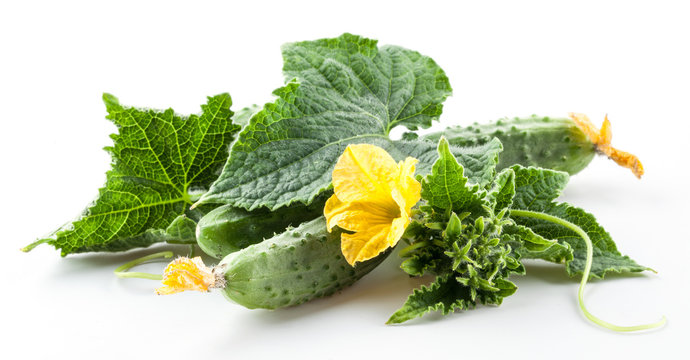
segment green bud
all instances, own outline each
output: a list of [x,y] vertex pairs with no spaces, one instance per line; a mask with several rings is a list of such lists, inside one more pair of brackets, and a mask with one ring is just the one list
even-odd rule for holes
[[475,234],[482,234],[484,231],[484,222],[483,217],[480,217],[476,219],[475,224]]
[[452,239],[456,238],[460,236],[462,232],[462,226],[460,218],[453,212],[451,215],[447,225],[445,229],[445,233],[447,237]]

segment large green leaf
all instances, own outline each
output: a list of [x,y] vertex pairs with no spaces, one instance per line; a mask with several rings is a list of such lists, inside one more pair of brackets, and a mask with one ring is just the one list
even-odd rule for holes
[[[519,165],[512,168],[516,175],[516,194],[513,201],[513,208],[541,212],[566,220],[582,228],[591,239],[593,247],[593,256],[591,276],[596,277],[603,277],[608,272],[641,272],[649,269],[638,264],[627,256],[623,256],[617,249],[616,245],[608,232],[599,224],[594,216],[581,209],[566,203],[558,203],[553,201],[560,193],[562,189],[566,185],[568,177],[567,173],[538,168],[525,168]],[[546,260],[560,262],[565,260],[567,272],[571,275],[582,274],[586,263],[586,245],[583,239],[571,230],[560,225],[547,221],[537,219],[521,217],[512,218],[519,224],[528,227],[537,234],[545,238],[557,240],[562,244],[572,248],[573,252],[572,257],[563,249],[556,253],[545,253],[538,256]],[[557,247],[549,251],[557,251]]]
[[354,116],[376,117],[376,122],[386,133],[399,124],[411,129],[424,128],[431,126],[433,120],[438,118],[442,111],[442,103],[451,92],[451,87],[443,70],[430,58],[413,51],[396,46],[387,45],[377,49],[377,41],[346,33],[336,38],[284,44],[282,48],[284,63],[283,71],[287,80],[296,78],[301,82],[315,87],[324,92],[329,93],[329,98],[342,103],[347,103],[348,107],[354,110]]
[[385,148],[397,159],[406,156],[421,157],[434,149],[419,142],[394,142],[389,139],[389,131],[400,124],[410,129],[429,126],[441,113],[443,101],[451,94],[451,87],[443,70],[431,59],[416,52],[395,46],[377,47],[377,41],[348,34],[335,38],[287,44],[283,46],[284,74],[293,81],[273,92],[278,98],[254,115],[233,146],[228,160],[219,178],[198,203],[225,203],[249,209],[265,206],[273,209],[295,202],[309,203],[315,196],[330,186],[331,172],[338,158],[349,144],[368,143]]
[[46,238],[39,240],[24,250],[28,250],[41,243],[49,243],[60,249],[63,256],[72,253],[95,251],[119,251],[134,247],[147,246],[158,241],[183,242],[193,242],[193,225],[207,209],[188,210],[193,201],[194,193],[206,190],[215,179],[228,154],[227,149],[239,127],[231,122],[231,97],[226,93],[209,98],[200,115],[182,116],[175,114],[173,110],[157,111],[122,106],[114,95],[104,94],[103,99],[109,113],[107,117],[118,127],[118,134],[111,135],[115,145],[105,148],[112,155],[112,168],[107,174],[106,183],[93,203],[89,205],[78,219],[65,225]]

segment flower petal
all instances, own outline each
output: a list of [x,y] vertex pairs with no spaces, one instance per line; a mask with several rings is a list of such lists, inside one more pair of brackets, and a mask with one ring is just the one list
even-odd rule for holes
[[352,231],[365,231],[370,227],[384,225],[390,226],[394,218],[402,216],[397,208],[393,211],[376,203],[368,202],[355,202],[345,203],[340,201],[334,194],[327,202],[324,211],[327,222],[328,229],[332,229],[332,227],[336,225],[345,230]]
[[593,144],[597,145],[600,141],[600,132],[587,116],[584,114],[571,112],[568,115],[582,131],[583,131]]
[[337,225],[339,218],[347,209],[347,204],[342,202],[338,199],[336,195],[332,195],[327,201],[324,208],[324,215],[326,219],[327,223],[327,229],[330,233],[333,227]]
[[414,178],[415,166],[418,161],[417,159],[411,157],[407,157],[400,167],[400,173],[398,182],[401,194],[404,198],[406,211],[409,213],[410,209],[421,199],[421,183]]
[[399,176],[399,169],[393,158],[383,149],[373,145],[365,144],[357,144],[348,146],[337,162],[332,175],[334,191],[341,202],[364,201],[393,205],[391,199],[391,189],[396,186],[396,181]]
[[405,217],[400,217],[393,220],[388,236],[387,241],[389,247],[394,247],[402,237],[409,222],[409,216],[403,216]]
[[207,268],[200,257],[189,258],[185,257],[181,257],[176,259],[166,266],[164,273],[162,282],[164,286],[157,288],[156,293],[160,295],[167,295],[189,290],[205,292],[215,284],[215,276],[210,268]]
[[353,234],[345,233],[341,233],[341,250],[347,262],[352,266],[357,262],[364,261],[375,257],[389,247],[387,240],[392,226],[390,224],[380,224],[373,226],[368,226],[365,230],[357,232]]
[[604,154],[621,166],[629,168],[638,179],[644,174],[644,169],[639,159],[634,154],[619,150],[611,146],[612,133],[611,126],[607,114],[600,130],[598,130],[585,114],[570,113],[569,116],[576,124],[587,136],[596,147],[597,151]]
[[353,234],[343,233],[341,236],[341,248],[344,255],[349,264],[353,265],[357,262],[365,261],[375,257],[389,248],[395,246],[402,236],[409,221],[409,217],[400,217],[393,220],[392,223],[371,225],[364,229]]

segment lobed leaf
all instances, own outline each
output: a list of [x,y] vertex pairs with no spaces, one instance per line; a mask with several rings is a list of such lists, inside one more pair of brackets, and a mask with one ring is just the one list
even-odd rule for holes
[[193,225],[207,209],[188,210],[192,202],[193,193],[207,189],[214,180],[227,156],[227,149],[239,127],[231,122],[231,97],[226,93],[209,98],[200,115],[182,116],[175,114],[172,109],[161,111],[123,107],[113,95],[104,93],[103,97],[108,113],[108,118],[118,127],[118,133],[111,136],[114,142],[114,146],[105,148],[112,155],[112,169],[108,172],[105,186],[99,190],[99,195],[84,211],[78,219],[60,228],[48,237],[28,246],[26,251],[41,243],[48,243],[61,250],[62,255],[92,251],[119,251],[163,241],[191,242]]

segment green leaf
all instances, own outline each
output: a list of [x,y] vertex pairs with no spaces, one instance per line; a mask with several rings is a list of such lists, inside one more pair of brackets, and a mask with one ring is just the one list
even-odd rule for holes
[[[564,172],[528,167],[515,166],[511,168],[516,172],[516,192],[512,208],[542,212],[568,221],[582,228],[591,238],[593,245],[593,259],[591,276],[602,278],[608,271],[623,272],[639,272],[649,269],[638,264],[627,256],[621,255],[610,235],[603,227],[599,225],[594,216],[581,209],[566,203],[557,203],[552,200],[558,197],[568,181],[568,175]],[[561,245],[571,247],[573,251],[572,259],[562,249],[554,253],[548,252],[542,255],[546,260],[559,262],[565,259],[567,272],[572,276],[583,273],[586,261],[586,246],[584,240],[574,232],[562,226],[543,220],[521,217],[514,217],[516,223],[528,227],[535,233],[545,238],[558,240]]]
[[533,232],[530,228],[519,225],[508,225],[503,227],[503,233],[506,235],[512,235],[517,244],[510,244],[515,247],[522,258],[535,259],[540,259],[556,263],[570,262],[573,258],[573,250],[567,242],[562,244],[555,240],[549,240]]
[[510,168],[515,172],[515,180],[516,192],[513,201],[513,207],[519,209],[531,209],[545,207],[558,197],[566,186],[569,180],[569,175],[564,172],[547,169],[532,167],[524,167],[520,165],[516,165]]
[[435,280],[427,287],[423,285],[418,289],[415,289],[401,308],[396,311],[388,320],[386,324],[392,324],[401,323],[421,316],[432,311],[440,311],[444,316],[458,310],[466,310],[475,308],[478,303],[500,305],[504,297],[511,295],[516,291],[517,287],[510,281],[503,279],[496,279],[498,291],[477,291],[475,300],[470,287],[461,284],[450,274],[436,276]]
[[431,257],[428,253],[424,253],[420,254],[416,254],[409,258],[404,260],[401,264],[400,267],[402,270],[411,276],[422,276],[429,270],[433,268],[435,259]]
[[419,134],[418,134],[414,132],[406,132],[404,133],[403,133],[401,138],[404,140],[410,141],[419,139]]
[[449,210],[459,213],[467,211],[471,211],[481,208],[484,203],[486,192],[480,189],[479,185],[468,186],[468,180],[464,175],[464,171],[463,166],[459,164],[449,149],[449,145],[446,139],[442,137],[438,144],[438,150],[439,156],[438,160],[434,163],[431,174],[425,177],[421,182],[422,187],[421,194],[422,198],[426,200],[428,204],[434,207],[445,210]]
[[195,233],[197,221],[191,219],[186,215],[178,215],[166,229],[147,229],[141,234],[109,243],[103,244],[93,244],[82,249],[77,252],[92,252],[105,251],[109,252],[124,251],[134,248],[146,246],[160,242],[167,242],[173,244],[196,244],[196,238]]
[[427,313],[434,311],[441,311],[444,316],[457,310],[464,310],[473,308],[477,305],[471,298],[471,292],[469,287],[461,285],[451,275],[439,275],[428,287],[423,285],[419,289],[415,289],[401,308],[399,309],[388,319],[387,324],[392,324],[401,323],[422,316]]
[[559,243],[555,240],[549,240],[535,233],[530,229],[526,227],[518,225],[507,225],[503,227],[503,233],[510,234],[516,236],[524,243],[523,246],[526,250],[533,251],[543,251]]
[[388,45],[377,48],[377,41],[346,33],[336,38],[290,43],[282,46],[284,65],[283,70],[286,80],[297,78],[302,84],[309,84],[329,94],[329,99],[343,104],[347,109],[355,110],[350,114],[356,117],[362,116],[375,118],[376,124],[387,133],[397,125],[403,125],[412,130],[430,127],[433,120],[437,120],[442,111],[442,104],[452,91],[449,81],[443,70],[430,58],[401,47]]
[[501,210],[511,206],[516,192],[515,173],[512,169],[505,169],[496,176],[493,185],[487,197],[494,210]]
[[227,93],[209,98],[200,115],[182,116],[175,114],[172,109],[161,111],[123,107],[117,98],[105,93],[103,97],[108,113],[107,117],[118,127],[118,134],[111,135],[115,145],[105,148],[112,155],[112,169],[108,172],[105,186],[99,190],[99,195],[77,220],[67,224],[48,237],[28,246],[27,250],[40,243],[49,243],[60,249],[63,256],[72,253],[95,251],[119,251],[163,241],[190,242],[195,222],[207,209],[188,210],[194,194],[206,190],[215,179],[220,168],[227,157],[227,148],[239,126],[232,124],[231,99]]
[[164,241],[171,243],[179,243],[196,244],[196,234],[197,221],[191,219],[185,215],[180,215],[165,229],[165,233],[162,235],[167,239]]
[[[542,207],[534,206],[526,210],[539,211],[566,220],[582,228],[591,238],[593,247],[593,257],[591,273],[591,277],[603,278],[607,272],[640,272],[650,269],[640,265],[627,256],[623,256],[617,249],[616,245],[607,231],[599,225],[594,216],[581,209],[566,203],[553,203]],[[586,261],[586,245],[583,239],[574,232],[562,226],[547,221],[520,217],[513,218],[517,223],[528,227],[536,233],[548,239],[557,239],[559,243],[569,245],[573,250],[573,260],[566,259],[566,270],[570,276],[583,274]]]
[[261,110],[261,106],[254,104],[247,107],[241,109],[235,112],[232,116],[233,123],[242,127],[248,124],[252,116]]
[[416,52],[395,46],[377,47],[376,41],[348,34],[336,38],[287,44],[283,46],[284,72],[287,78],[294,80],[273,92],[278,98],[253,116],[232,147],[231,154],[219,178],[198,203],[224,203],[252,210],[262,205],[274,209],[298,201],[308,204],[321,192],[330,186],[332,168],[348,144],[367,143],[383,147],[399,160],[395,153],[416,157],[428,153],[428,147],[405,141],[394,142],[389,139],[389,131],[400,124],[410,129],[429,126],[440,116],[443,101],[451,94],[451,87],[443,70],[431,59]]
[[[449,146],[450,152],[463,168],[463,175],[468,179],[467,183],[478,185],[481,190],[492,182],[495,176],[495,167],[498,161],[498,156],[502,150],[502,146],[499,140],[495,139],[482,145],[470,147],[463,147]],[[431,173],[433,165],[439,158],[438,147],[432,143],[424,141],[411,141],[405,143],[405,150],[411,151],[412,156],[418,159],[417,174],[424,176]],[[402,141],[393,142],[399,147]]]
[[[451,145],[450,148],[458,163],[462,165],[464,169],[464,175],[469,179],[469,183],[479,185],[482,189],[491,184],[496,175],[496,169],[499,159],[499,155],[504,148],[498,139],[494,138],[483,145],[468,147],[456,147]],[[460,149],[460,152],[454,149]]]
[[[469,183],[479,184],[481,186],[491,181],[493,168],[489,165],[492,158],[497,159],[501,149],[501,143],[497,140],[477,147],[460,147],[450,146],[449,149],[453,156],[458,159],[464,168],[464,173],[467,178]],[[405,140],[393,141],[386,140],[378,143],[382,147],[386,149],[393,158],[397,161],[403,160],[407,157],[413,157],[419,160],[416,169],[416,175],[424,176],[431,173],[433,164],[438,160],[439,156],[437,146],[429,142],[417,140],[411,141],[403,141]]]

